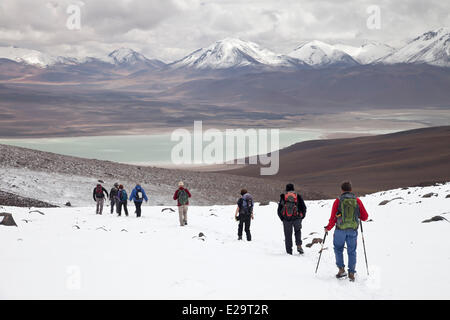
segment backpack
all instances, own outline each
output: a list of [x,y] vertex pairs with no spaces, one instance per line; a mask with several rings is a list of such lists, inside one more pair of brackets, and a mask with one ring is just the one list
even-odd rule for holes
[[127,201],[127,194],[125,190],[120,190],[119,193],[119,200],[124,202]]
[[187,193],[185,189],[179,189],[178,192],[178,196],[177,198],[180,204],[182,205],[186,205],[188,202],[189,198]]
[[102,186],[97,186],[95,190],[95,194],[97,198],[103,198],[104,194],[103,195],[103,190]]
[[138,201],[142,200],[143,196],[142,190],[140,189],[136,189],[135,195],[135,199]]
[[113,187],[110,192],[110,198],[112,199],[118,195],[119,190],[115,187]]
[[297,194],[298,193],[290,191],[286,193],[284,199],[285,197],[284,204],[282,214],[286,217],[294,217],[298,216],[298,203]]
[[359,226],[359,222],[360,214],[359,207],[356,196],[351,193],[344,193],[339,199],[339,203],[338,210],[336,214],[337,221],[336,225],[338,229],[343,230],[350,229],[357,230]]
[[251,196],[252,195],[246,194],[242,197],[242,212],[245,214],[251,214],[253,206],[253,200]]

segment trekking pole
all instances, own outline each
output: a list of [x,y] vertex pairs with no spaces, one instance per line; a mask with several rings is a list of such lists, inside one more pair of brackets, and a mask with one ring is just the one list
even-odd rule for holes
[[361,232],[363,244],[365,258],[367,273],[368,276],[369,274],[369,272],[367,258],[365,244],[364,236],[363,231],[362,221],[360,221]]
[[327,234],[329,233],[327,232],[326,231],[322,242],[322,246],[321,248],[319,257],[315,272],[316,274],[317,272],[320,261],[323,249]]

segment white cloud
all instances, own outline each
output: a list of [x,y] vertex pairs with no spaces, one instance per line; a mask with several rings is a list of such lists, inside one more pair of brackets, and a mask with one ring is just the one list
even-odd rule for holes
[[[428,1],[416,0],[343,0],[339,1],[323,0],[246,0],[87,0],[83,1],[67,0],[56,1],[42,0],[1,0],[0,5],[0,45],[8,44],[46,51],[53,54],[78,56],[88,53],[92,55],[103,55],[118,47],[130,47],[141,51],[148,56],[160,58],[167,61],[174,60],[200,47],[204,47],[217,40],[227,37],[235,37],[256,42],[270,49],[282,52],[289,52],[303,40],[317,39],[327,41],[343,41],[353,43],[366,38],[387,42],[393,42],[406,37],[413,37],[425,31],[450,24],[450,5],[448,1],[432,0]],[[75,31],[68,30],[65,26],[68,16],[65,10],[69,4],[81,4],[81,30]],[[366,27],[367,9],[369,5],[379,5],[381,9],[381,30],[370,30]]]

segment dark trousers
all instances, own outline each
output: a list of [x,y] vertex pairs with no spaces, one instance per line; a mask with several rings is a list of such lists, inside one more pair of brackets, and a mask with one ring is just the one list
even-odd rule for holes
[[302,244],[301,235],[301,227],[302,227],[301,223],[302,223],[301,219],[294,219],[296,220],[287,221],[283,221],[284,232],[285,236],[285,243],[286,251],[288,254],[292,254],[292,245],[293,247],[292,239],[292,235],[294,229],[295,241],[296,245],[298,246]]
[[112,199],[110,199],[111,213],[112,215],[114,211],[114,207],[116,206],[116,212],[118,212],[118,208],[119,206],[118,201],[115,197]]
[[140,217],[141,215],[141,208],[142,202],[140,202],[134,201],[134,202],[136,209],[136,213],[137,217]]
[[125,215],[128,216],[127,201],[121,201],[117,203],[117,212],[119,216],[121,216],[122,206],[124,209]]
[[240,238],[241,238],[243,233],[243,229],[245,229],[246,236],[248,241],[251,241],[250,224],[251,226],[251,215],[240,215],[239,217],[238,236]]

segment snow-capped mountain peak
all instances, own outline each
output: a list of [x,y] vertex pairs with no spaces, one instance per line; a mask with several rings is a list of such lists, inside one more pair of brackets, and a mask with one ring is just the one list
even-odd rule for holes
[[391,54],[380,60],[380,62],[389,64],[398,63],[425,63],[440,66],[450,67],[450,32],[448,28],[440,28],[433,31],[426,32],[410,41],[403,47]]
[[59,57],[55,57],[36,50],[29,49],[10,46],[6,47],[0,47],[0,58],[3,58],[23,63],[37,66],[41,67],[45,67],[61,62],[65,58]]
[[348,54],[361,64],[369,64],[374,62],[381,58],[393,53],[396,49],[386,44],[375,41],[367,41],[360,46],[353,46],[341,44],[335,44],[334,47]]
[[348,54],[343,51],[338,49],[334,46],[318,40],[306,41],[287,55],[305,62],[307,64],[313,66],[345,65],[357,65],[358,63]]
[[273,66],[292,66],[301,62],[286,56],[277,54],[267,49],[262,48],[255,43],[234,38],[228,38],[218,41],[206,48],[198,49],[182,59],[173,63],[173,67],[192,67],[198,69],[222,69],[262,65]]
[[133,64],[144,61],[148,60],[145,56],[129,48],[120,48],[115,50],[108,55],[109,58],[111,58],[114,64]]

